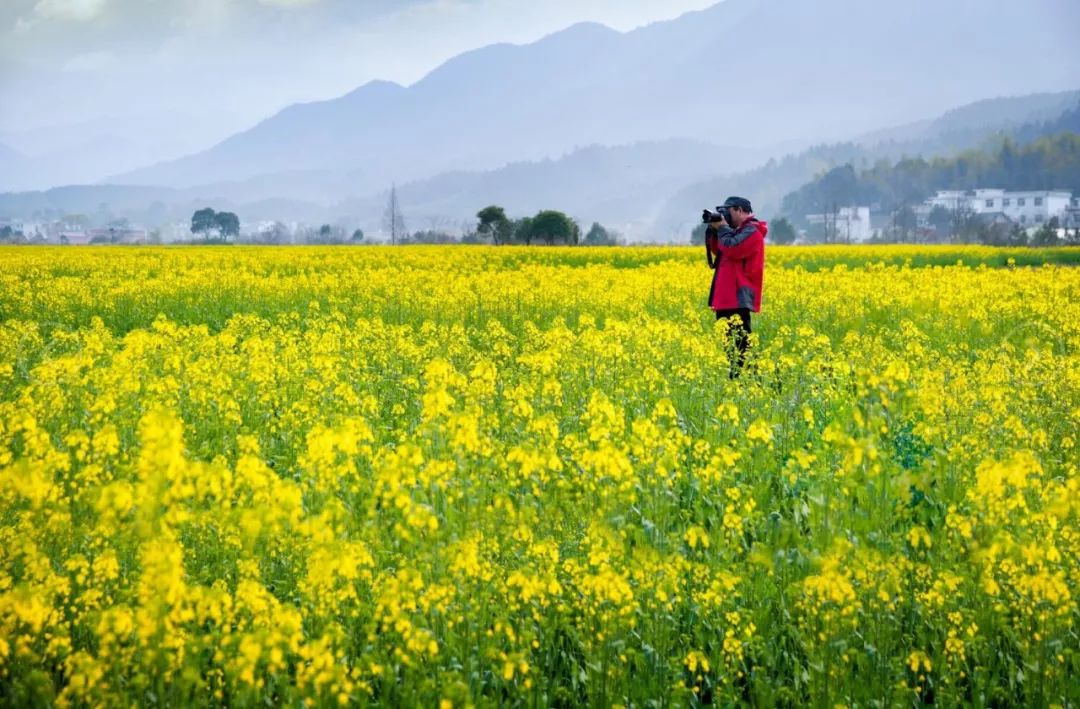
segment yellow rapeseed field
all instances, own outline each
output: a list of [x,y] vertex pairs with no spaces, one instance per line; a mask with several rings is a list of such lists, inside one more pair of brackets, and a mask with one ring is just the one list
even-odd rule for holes
[[753,353],[742,378],[729,381],[726,331],[704,306],[710,275],[697,248],[0,248],[0,704],[8,706],[337,706],[670,706],[749,703],[759,706],[1076,705],[1080,702],[1080,452],[1080,269],[1051,262],[1074,260],[1075,252],[911,247],[769,250],[763,313],[754,320]]

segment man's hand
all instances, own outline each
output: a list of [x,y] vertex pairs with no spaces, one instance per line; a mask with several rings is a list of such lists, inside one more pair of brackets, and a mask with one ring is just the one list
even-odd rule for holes
[[[715,229],[718,226],[728,226],[726,221],[721,213],[713,213],[709,210],[703,210],[703,219],[709,221],[705,222]],[[710,217],[715,217],[715,219],[710,219]]]

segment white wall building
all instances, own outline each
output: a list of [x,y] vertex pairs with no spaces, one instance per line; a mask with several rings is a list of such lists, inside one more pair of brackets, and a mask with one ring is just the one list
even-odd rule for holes
[[1080,197],[1074,196],[1061,221],[1063,227],[1072,228],[1080,228]]
[[837,242],[861,242],[869,240],[872,235],[870,216],[870,208],[866,206],[856,206],[854,207],[841,207],[836,213],[810,214],[806,215],[807,222],[816,225],[825,225]]
[[47,225],[43,222],[25,220],[21,219],[16,219],[12,220],[0,220],[0,228],[7,226],[11,228],[14,233],[21,233],[28,238],[32,237],[36,234],[45,234]]
[[939,191],[936,196],[926,201],[925,206],[931,209],[937,205],[953,211],[961,209],[978,214],[1001,213],[1022,227],[1032,227],[1041,225],[1054,217],[1063,218],[1073,199],[1071,192],[1059,190],[1019,191],[1011,192],[1000,189],[977,189],[965,191],[955,190]]

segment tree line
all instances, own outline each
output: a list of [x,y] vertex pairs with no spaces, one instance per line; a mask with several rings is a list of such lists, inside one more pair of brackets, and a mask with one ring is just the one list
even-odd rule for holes
[[583,236],[577,222],[564,213],[556,210],[541,210],[535,215],[514,220],[509,218],[502,206],[492,205],[478,211],[476,233],[482,240],[489,240],[496,245],[518,243],[529,245],[535,243],[600,246],[618,244],[619,234],[595,222]]
[[[578,223],[565,213],[555,210],[542,210],[530,217],[511,219],[503,207],[491,205],[480,210],[476,215],[477,222],[474,228],[459,236],[436,229],[409,231],[393,197],[384,222],[394,244],[406,245],[410,244],[491,243],[496,245],[511,244],[554,244],[600,246],[620,244],[620,234],[596,222],[583,234]],[[317,228],[304,228],[292,235],[281,222],[274,222],[270,227],[249,238],[255,243],[278,244],[287,243],[330,244],[364,243],[365,235],[360,228],[349,233],[343,227],[324,224]],[[229,238],[239,238],[240,224],[238,217],[230,212],[218,212],[208,207],[195,211],[192,217],[190,231],[209,242],[227,243]]]

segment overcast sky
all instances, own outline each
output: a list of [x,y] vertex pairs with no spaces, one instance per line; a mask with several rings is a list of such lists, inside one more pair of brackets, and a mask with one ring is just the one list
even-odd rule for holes
[[148,120],[192,120],[192,134],[231,133],[293,102],[338,96],[373,78],[412,83],[446,59],[468,49],[502,41],[524,44],[579,21],[598,21],[621,31],[709,6],[716,0],[417,0],[0,0],[0,128],[12,131],[110,116],[144,117]]

